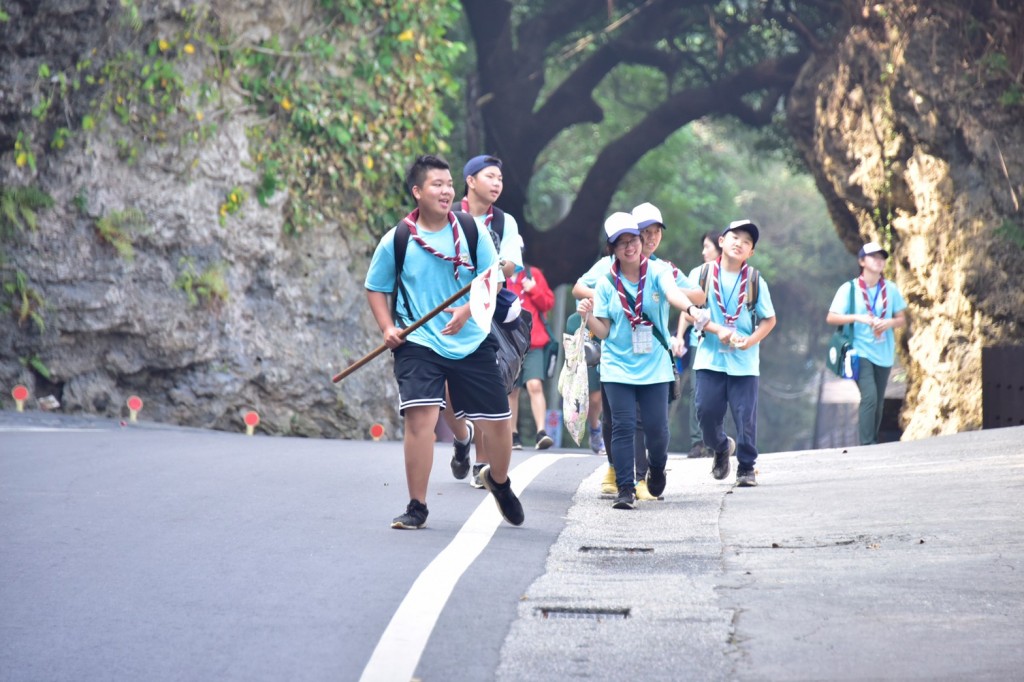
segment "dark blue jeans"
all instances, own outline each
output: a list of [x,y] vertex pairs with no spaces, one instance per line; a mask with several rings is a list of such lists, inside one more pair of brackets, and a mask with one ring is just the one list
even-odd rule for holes
[[638,414],[642,416],[643,433],[650,465],[662,468],[666,466],[669,437],[668,418],[668,383],[641,385],[614,383],[603,383],[611,414],[611,450],[618,488],[635,485],[634,464],[634,452]]
[[723,427],[727,409],[731,411],[737,430],[737,448],[736,455],[740,470],[746,471],[753,468],[757,458],[756,437],[758,376],[731,376],[725,373],[711,370],[696,370],[696,395],[697,413],[705,444],[716,452],[727,450],[727,436]]
[[[635,473],[638,481],[646,478],[649,467],[641,414],[638,409],[637,417],[636,432],[634,440],[634,451]],[[607,395],[602,384],[601,394],[602,398],[602,415],[601,420],[603,433],[605,434],[605,448],[609,466],[614,467],[613,452],[611,438],[612,430],[611,409],[608,403]],[[699,441],[700,437],[699,427],[694,427],[695,438]],[[693,408],[694,417],[695,421],[695,408]]]

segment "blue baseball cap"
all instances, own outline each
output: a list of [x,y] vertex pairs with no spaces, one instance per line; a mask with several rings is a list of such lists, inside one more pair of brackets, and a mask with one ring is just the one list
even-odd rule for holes
[[465,164],[463,171],[463,177],[474,176],[485,168],[495,166],[501,170],[502,164],[500,159],[492,155],[480,155],[472,158]]

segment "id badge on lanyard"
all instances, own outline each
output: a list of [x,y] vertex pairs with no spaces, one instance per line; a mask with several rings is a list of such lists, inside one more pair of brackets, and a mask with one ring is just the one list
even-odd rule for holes
[[653,348],[653,338],[652,327],[648,325],[637,325],[632,331],[632,345],[634,354],[647,354],[652,352]]

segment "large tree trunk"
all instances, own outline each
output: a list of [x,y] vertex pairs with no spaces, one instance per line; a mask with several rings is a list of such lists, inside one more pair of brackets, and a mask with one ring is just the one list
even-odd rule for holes
[[[480,93],[478,105],[485,124],[487,151],[502,158],[505,187],[499,204],[517,218],[536,264],[542,267],[552,284],[572,282],[592,264],[596,244],[613,195],[622,179],[644,154],[663,143],[669,135],[693,121],[711,114],[732,114],[755,125],[767,123],[778,100],[787,92],[808,55],[802,52],[731,68],[709,69],[659,102],[645,102],[648,112],[641,121],[618,137],[605,141],[566,216],[548,230],[540,231],[525,219],[527,192],[541,153],[558,135],[576,124],[602,121],[604,111],[595,99],[595,88],[608,73],[621,64],[646,64],[670,76],[680,71],[686,62],[676,54],[658,49],[656,45],[673,31],[681,14],[691,9],[704,15],[703,3],[659,0],[644,6],[615,33],[616,38],[598,48],[541,100],[547,58],[559,42],[607,10],[605,1],[583,0],[557,3],[514,27],[510,3],[491,0],[463,0],[477,52]],[[754,92],[762,95],[761,104],[755,109],[742,100]]]

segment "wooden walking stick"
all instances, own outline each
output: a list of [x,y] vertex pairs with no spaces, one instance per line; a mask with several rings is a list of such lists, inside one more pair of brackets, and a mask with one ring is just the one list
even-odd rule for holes
[[[472,285],[470,282],[420,319],[401,331],[399,335],[403,339],[431,319],[443,311],[469,292]],[[331,378],[333,383],[337,383],[388,349],[387,344],[382,344],[360,359],[352,363],[345,369]]]

